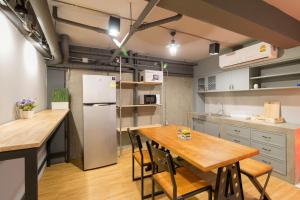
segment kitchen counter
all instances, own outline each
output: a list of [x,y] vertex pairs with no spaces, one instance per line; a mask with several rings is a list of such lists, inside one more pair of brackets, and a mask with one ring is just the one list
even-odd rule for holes
[[269,123],[262,121],[248,119],[240,117],[239,118],[235,117],[219,115],[215,114],[199,113],[194,112],[189,115],[191,126],[194,129],[213,136],[218,137],[247,146],[248,146],[260,149],[260,154],[253,158],[257,160],[273,166],[273,171],[272,175],[276,176],[293,184],[297,184],[300,183],[300,128],[300,124],[285,123],[275,124]]
[[45,110],[35,114],[35,116],[31,119],[20,119],[1,125],[0,126],[0,152],[12,151],[33,148],[39,148],[47,139],[63,120],[66,116],[70,110]]
[[253,128],[257,128],[262,127],[271,131],[285,131],[292,132],[292,133],[296,130],[300,128],[300,124],[286,123],[282,123],[276,124],[264,122],[265,121],[247,119],[231,117],[227,116],[213,116],[206,113],[203,113],[193,112],[189,114],[192,119],[204,119],[207,121],[216,122],[231,123],[242,126],[247,126]]

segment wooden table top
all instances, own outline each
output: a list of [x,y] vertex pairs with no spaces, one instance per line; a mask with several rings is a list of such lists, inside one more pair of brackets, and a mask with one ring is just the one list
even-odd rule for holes
[[0,152],[4,152],[9,151],[25,149],[34,148],[40,147],[50,135],[58,126],[62,121],[70,110],[45,110],[35,114],[34,118],[30,119],[20,119],[1,125],[0,126]]
[[171,125],[155,128],[149,128],[139,129],[139,133],[154,141],[160,144],[171,151],[173,153],[181,157],[196,167],[205,172],[232,164],[244,159],[258,155],[259,151],[258,149],[253,148],[245,146],[199,132],[195,131],[191,131],[192,139],[187,141],[182,139],[178,138],[177,132],[179,128],[182,128],[182,126]]

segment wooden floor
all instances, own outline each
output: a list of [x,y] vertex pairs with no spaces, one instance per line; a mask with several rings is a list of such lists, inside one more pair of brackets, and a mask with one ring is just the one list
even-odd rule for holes
[[[131,177],[131,159],[129,150],[125,150],[118,164],[107,167],[84,172],[72,164],[60,164],[54,165],[46,169],[45,173],[39,184],[39,199],[44,200],[52,200],[56,199],[63,200],[67,199],[78,200],[140,200],[140,181],[132,182]],[[271,177],[269,185],[267,190],[272,199],[273,200],[300,200],[300,190],[289,184],[275,177]],[[247,179],[245,176],[242,176],[245,196],[245,199],[250,200],[258,199],[259,195],[256,190]],[[192,200],[207,200],[207,193],[203,193],[193,198],[189,198]],[[146,192],[150,192],[151,188],[151,183],[150,179],[147,179],[145,184]],[[161,195],[156,197],[157,200],[165,200],[167,199],[165,195]],[[139,172],[138,167],[136,167],[136,171]],[[260,180],[264,180],[263,176]]]

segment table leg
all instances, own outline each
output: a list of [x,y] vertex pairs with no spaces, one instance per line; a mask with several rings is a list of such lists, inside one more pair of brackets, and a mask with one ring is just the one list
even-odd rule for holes
[[224,167],[220,167],[218,170],[216,184],[215,191],[215,195],[214,199],[219,200],[223,200],[227,199],[234,200],[244,200],[243,190],[241,176],[239,163],[237,161],[237,163]]
[[25,199],[28,200],[37,200],[38,198],[38,175],[37,156],[37,149],[29,149],[25,155]]

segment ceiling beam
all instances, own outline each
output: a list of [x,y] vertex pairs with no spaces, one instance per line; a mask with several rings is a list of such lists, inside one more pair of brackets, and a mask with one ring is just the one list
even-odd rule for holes
[[58,17],[57,10],[58,9],[57,6],[53,6],[53,10],[52,14],[54,19],[59,22],[67,24],[74,26],[75,26],[86,29],[91,30],[96,32],[101,33],[107,34],[107,30],[106,29],[98,28],[100,27],[95,27],[80,23],[65,19]]
[[136,30],[139,31],[145,30],[147,29],[165,24],[171,22],[180,20],[182,17],[182,15],[181,14],[177,14],[177,15],[163,19],[158,20],[153,22],[145,23],[139,26],[140,27]]
[[158,4],[158,6],[199,20],[204,21],[229,30],[238,33],[263,41],[267,42],[282,48],[290,48],[300,45],[300,22],[276,8],[261,0],[222,0],[224,1],[216,0],[184,0],[186,1],[178,0],[161,0]]
[[130,30],[124,38],[121,43],[118,49],[115,50],[111,58],[110,57],[110,62],[114,62],[113,61],[119,54],[124,46],[129,40],[132,36],[138,29],[148,15],[157,4],[160,1],[158,0],[149,0],[148,4],[146,6],[142,12],[134,23],[130,29]]

